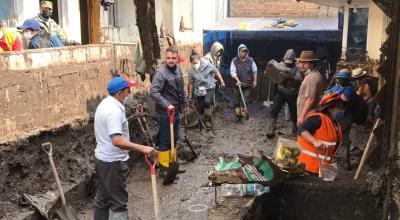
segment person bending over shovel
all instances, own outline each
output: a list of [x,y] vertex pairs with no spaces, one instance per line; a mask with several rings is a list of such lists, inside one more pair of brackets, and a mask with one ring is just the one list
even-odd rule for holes
[[236,81],[236,86],[234,87],[235,105],[234,103],[236,119],[239,123],[243,118],[248,119],[248,113],[246,107],[246,102],[250,95],[251,88],[255,88],[257,85],[257,67],[252,57],[249,56],[249,52],[247,46],[241,44],[238,48],[238,53],[236,57],[232,59],[230,67],[230,73],[232,78]]
[[[95,156],[96,158],[95,165],[97,189],[94,203],[94,220],[128,220],[128,212],[127,208],[128,194],[126,187],[126,180],[129,170],[126,162],[128,159],[130,150],[142,152],[150,156],[156,156],[157,152],[154,148],[137,144],[130,142],[129,127],[126,117],[123,102],[124,98],[130,94],[130,87],[134,86],[135,82],[126,80],[119,76],[109,80],[107,88],[109,96],[103,99],[96,109],[94,123],[94,127],[96,142]],[[111,214],[108,213],[111,208]]]
[[[171,146],[171,142],[175,143],[179,136],[180,111],[187,111],[189,105],[187,99],[187,97],[184,91],[184,85],[181,68],[178,62],[178,53],[177,49],[173,47],[169,47],[166,51],[165,60],[160,66],[154,76],[151,87],[150,94],[155,103],[155,110],[159,128],[159,151],[158,155],[159,167],[159,176],[162,177],[168,175],[170,165],[176,160],[176,155],[172,155],[173,151],[170,152]],[[173,124],[173,136],[170,133],[170,116],[174,115],[172,122]],[[182,173],[186,171],[178,169],[178,173]],[[172,141],[170,136],[174,137]],[[173,114],[169,114],[172,112],[173,110]]]
[[[215,75],[220,82],[221,86],[224,87],[225,85],[221,75],[217,69],[205,59],[201,58],[195,51],[192,51],[192,55],[190,57],[191,66],[189,70],[188,99],[191,100],[193,94],[196,98],[198,107],[197,111],[202,115],[204,114],[204,121],[207,127],[211,128],[213,124],[212,115],[212,106],[214,103],[214,97],[216,85]],[[195,89],[194,94],[192,93]]]
[[320,103],[320,107],[319,111],[308,113],[304,121],[298,129],[298,136],[297,143],[303,148],[299,158],[299,163],[305,163],[305,170],[311,174],[318,175],[321,161],[330,164],[335,156],[335,154],[342,141],[342,131],[339,123],[336,119],[336,115],[343,111],[343,102],[338,94],[327,91],[324,95]]

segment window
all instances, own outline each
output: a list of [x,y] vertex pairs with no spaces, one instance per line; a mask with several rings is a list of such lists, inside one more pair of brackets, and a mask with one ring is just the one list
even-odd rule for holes
[[348,41],[348,48],[356,48],[364,50],[366,50],[367,37],[368,25],[368,8],[352,8],[348,11],[350,12],[349,17]]
[[178,11],[180,26],[180,30],[182,27],[183,31],[193,31],[193,26],[194,28],[193,21],[193,0],[178,0]]
[[107,13],[108,21],[108,26],[111,27],[119,27],[119,9],[118,11],[119,4],[119,0],[115,0],[115,3],[109,6]]

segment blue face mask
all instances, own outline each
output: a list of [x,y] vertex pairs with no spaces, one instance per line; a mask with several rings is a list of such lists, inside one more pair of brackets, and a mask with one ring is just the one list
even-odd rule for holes
[[345,115],[345,111],[337,111],[335,115],[335,119],[338,121],[340,121],[344,119]]

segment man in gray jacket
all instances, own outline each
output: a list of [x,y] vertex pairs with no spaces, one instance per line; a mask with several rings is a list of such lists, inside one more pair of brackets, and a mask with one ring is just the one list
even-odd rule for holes
[[[161,64],[159,69],[155,74],[152,82],[150,94],[156,105],[155,107],[156,115],[159,127],[159,150],[158,159],[160,167],[160,176],[163,176],[171,161],[170,154],[170,131],[168,111],[174,110],[174,118],[173,122],[174,130],[174,144],[179,136],[179,115],[181,111],[186,111],[189,105],[188,104],[187,97],[184,91],[184,85],[181,68],[178,62],[178,53],[177,49],[173,47],[169,47],[166,51],[165,62]],[[182,169],[181,172],[185,172]]]
[[275,133],[278,115],[281,110],[283,105],[287,103],[289,110],[292,123],[292,133],[296,133],[297,129],[296,122],[297,124],[297,108],[296,104],[299,88],[303,79],[303,77],[299,69],[295,64],[295,60],[296,56],[293,49],[288,49],[285,54],[282,61],[279,65],[290,68],[293,70],[284,75],[284,81],[278,84],[278,92],[274,98],[273,104],[270,111],[270,124],[266,135],[270,138],[274,137]]

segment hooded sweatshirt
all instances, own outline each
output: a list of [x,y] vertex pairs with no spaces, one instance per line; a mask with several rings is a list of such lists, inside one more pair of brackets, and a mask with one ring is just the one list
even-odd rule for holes
[[282,82],[283,83],[278,84],[278,91],[285,94],[293,95],[297,95],[302,81],[303,77],[297,65],[293,64],[293,66],[289,66],[289,65],[283,62],[285,59],[289,59],[294,61],[296,57],[295,54],[294,50],[290,49],[288,49],[285,54],[282,60],[283,60],[279,65],[280,65],[291,68],[292,70],[291,74],[292,78],[287,79]]
[[191,84],[195,85],[199,87],[202,86],[208,88],[206,89],[211,89],[215,88],[216,83],[215,85],[216,80],[215,79],[215,74],[219,71],[211,64],[210,64],[208,60],[201,58],[200,61],[200,65],[199,69],[195,69],[194,65],[191,65],[190,69],[189,70],[189,84]]
[[257,71],[257,67],[252,57],[249,56],[249,52],[248,51],[247,56],[243,59],[240,58],[240,51],[242,48],[249,49],[244,44],[240,44],[238,48],[236,57],[232,59],[230,70],[231,76],[233,77],[237,76],[242,83],[242,87],[248,87],[252,85],[253,79],[253,74],[258,72]]
[[224,49],[222,44],[218,42],[215,42],[211,47],[210,51],[206,54],[203,58],[207,60],[218,69],[219,69],[221,61],[221,57],[216,57],[217,52],[221,50],[223,51]]

